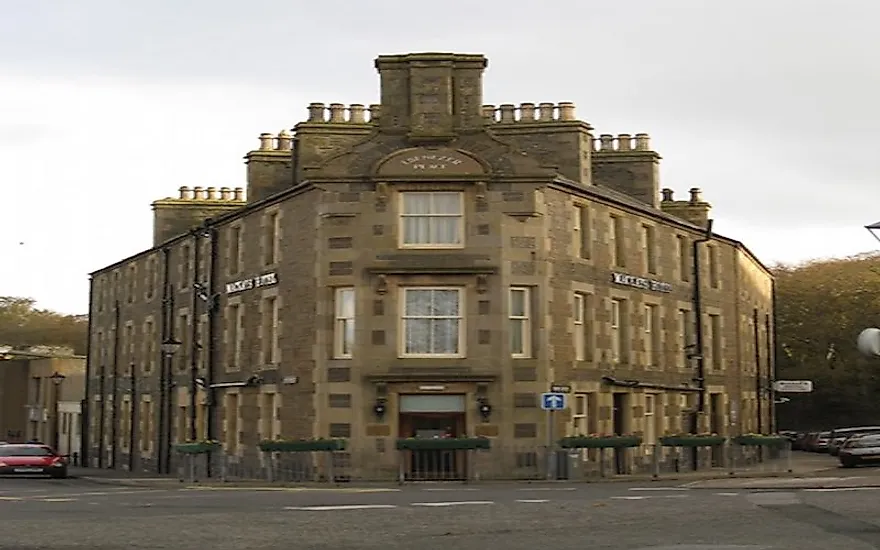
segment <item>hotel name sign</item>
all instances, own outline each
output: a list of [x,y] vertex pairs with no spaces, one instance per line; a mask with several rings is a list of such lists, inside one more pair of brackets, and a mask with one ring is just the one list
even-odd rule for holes
[[277,284],[278,281],[276,272],[271,272],[237,281],[231,282],[226,284],[226,294],[232,294],[261,287],[271,286]]
[[612,282],[615,284],[646,290],[664,293],[672,292],[673,288],[670,283],[639,277],[623,273],[616,272],[612,272]]

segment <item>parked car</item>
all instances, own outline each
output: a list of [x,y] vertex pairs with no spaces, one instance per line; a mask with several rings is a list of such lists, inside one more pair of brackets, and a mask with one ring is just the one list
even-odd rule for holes
[[880,434],[867,434],[853,437],[846,441],[840,450],[838,456],[841,466],[846,468],[850,468],[869,463],[880,463]]
[[824,432],[819,432],[811,439],[808,450],[813,452],[826,453],[831,439],[831,431],[822,431]]
[[880,433],[880,426],[867,426],[863,427],[837,428],[831,432],[830,441],[828,445],[828,452],[833,456],[837,456],[839,451],[846,440],[853,436]]
[[11,475],[47,475],[53,478],[59,479],[68,478],[68,463],[67,456],[58,454],[51,448],[45,445],[25,444],[7,444],[0,447],[0,475],[6,476]]

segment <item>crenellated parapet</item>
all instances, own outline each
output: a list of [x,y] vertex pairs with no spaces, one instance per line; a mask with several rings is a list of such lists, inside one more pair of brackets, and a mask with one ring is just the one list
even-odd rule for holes
[[307,123],[318,124],[353,124],[351,125],[377,124],[381,110],[380,105],[374,104],[367,107],[362,104],[355,104],[347,105],[339,103],[323,104],[325,103],[309,103]]
[[576,120],[574,103],[568,102],[561,102],[557,104],[546,102],[541,103],[523,103],[518,106],[511,104],[503,104],[499,106],[491,105],[482,105],[482,118],[489,124],[532,123],[540,123],[574,121]]
[[638,133],[634,135],[630,134],[620,134],[616,135],[608,134],[602,134],[593,140],[593,151],[601,153],[623,153],[636,151],[643,152],[647,152],[652,151],[650,140],[650,136],[646,133]]

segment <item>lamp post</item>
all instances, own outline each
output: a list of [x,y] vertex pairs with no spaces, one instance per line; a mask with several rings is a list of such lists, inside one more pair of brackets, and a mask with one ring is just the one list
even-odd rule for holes
[[[56,452],[59,452],[60,436],[59,424],[60,396],[60,387],[67,376],[55,371],[49,378],[52,382],[54,387],[53,394],[53,420],[52,445]],[[69,450],[65,454],[69,454]]]
[[162,385],[166,396],[165,405],[165,410],[162,411],[165,422],[160,424],[160,430],[162,434],[162,444],[160,448],[160,452],[163,456],[161,461],[164,466],[162,473],[170,473],[172,423],[173,403],[173,370],[172,359],[182,346],[182,342],[177,340],[172,336],[170,336],[162,342],[160,347],[163,358],[163,362]]
[[[867,328],[860,333],[857,340],[857,346],[860,353],[869,358],[880,358],[880,329],[876,328]],[[880,242],[880,221],[865,227],[874,238]]]

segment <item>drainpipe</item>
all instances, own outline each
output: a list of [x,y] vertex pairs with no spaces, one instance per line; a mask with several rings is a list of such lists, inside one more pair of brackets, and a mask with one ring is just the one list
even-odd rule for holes
[[769,425],[770,433],[776,433],[777,426],[776,403],[776,393],[774,387],[774,383],[776,379],[776,368],[777,354],[775,333],[777,309],[776,298],[776,289],[775,280],[771,280],[771,313],[765,316],[765,326],[767,342],[768,372],[769,414]]
[[709,219],[707,224],[705,236],[695,239],[692,244],[692,253],[694,280],[693,285],[693,305],[695,320],[695,347],[697,367],[696,380],[699,389],[697,411],[701,413],[705,412],[706,404],[705,357],[702,312],[702,290],[700,252],[699,245],[710,241],[712,237],[713,220]]
[[761,366],[761,358],[760,323],[758,308],[753,308],[753,330],[754,346],[755,350],[754,354],[755,368],[755,386],[757,406],[756,415],[757,427],[758,433],[763,433],[763,414],[762,410],[763,394],[763,376]]
[[192,232],[193,240],[193,268],[191,278],[191,330],[189,351],[190,359],[189,404],[189,440],[193,441],[197,439],[197,387],[199,350],[200,346],[199,337],[200,322],[198,312],[200,299],[198,290],[200,281],[199,282],[201,255],[201,237],[205,230],[205,224]]
[[[106,419],[106,367],[103,363],[103,353],[102,354],[102,362],[99,371],[99,385],[98,390],[100,395],[99,424],[98,429],[97,452],[97,468],[103,468],[104,464],[105,451],[104,447]],[[101,344],[103,350],[103,341]]]
[[118,377],[119,373],[118,365],[119,353],[120,329],[120,305],[117,299],[114,304],[115,312],[114,326],[113,359],[111,388],[112,396],[111,421],[111,454],[109,467],[113,469],[117,468],[118,439],[117,426],[118,428],[119,394]]
[[[216,422],[214,417],[216,413],[216,391],[212,388],[215,378],[215,373],[217,361],[216,350],[214,344],[218,330],[216,313],[219,305],[218,295],[215,290],[218,284],[218,277],[217,270],[219,250],[218,233],[216,228],[211,227],[208,231],[210,240],[207,285],[206,291],[209,298],[207,306],[208,319],[207,324],[207,336],[203,351],[206,355],[206,398],[207,402],[206,419],[206,439],[211,440],[216,439]],[[208,459],[207,477],[212,477],[211,468],[213,461],[209,452]]]
[[[170,359],[163,349],[161,353],[161,361],[159,383],[159,396],[157,442],[157,473],[161,474],[165,472],[165,433],[168,420],[166,416],[168,396],[168,378],[170,374]],[[161,312],[161,342],[166,342],[169,338],[169,329],[170,303],[173,299],[170,287],[170,252],[168,248],[162,248],[163,260],[163,292]],[[163,348],[160,343],[160,350]]]
[[94,312],[93,311],[95,284],[94,277],[90,276],[90,285],[87,325],[86,360],[84,386],[84,398],[81,402],[80,409],[80,446],[79,450],[80,456],[77,466],[89,466],[89,448],[92,436],[91,431],[91,414],[89,405],[92,400],[90,398],[91,385],[92,345],[92,333]]
[[140,450],[135,447],[137,441],[135,435],[140,431],[137,429],[138,413],[138,396],[136,384],[136,366],[133,362],[130,366],[130,399],[129,422],[129,438],[128,447],[129,447],[128,468],[129,472],[134,471],[136,454],[138,454]]

